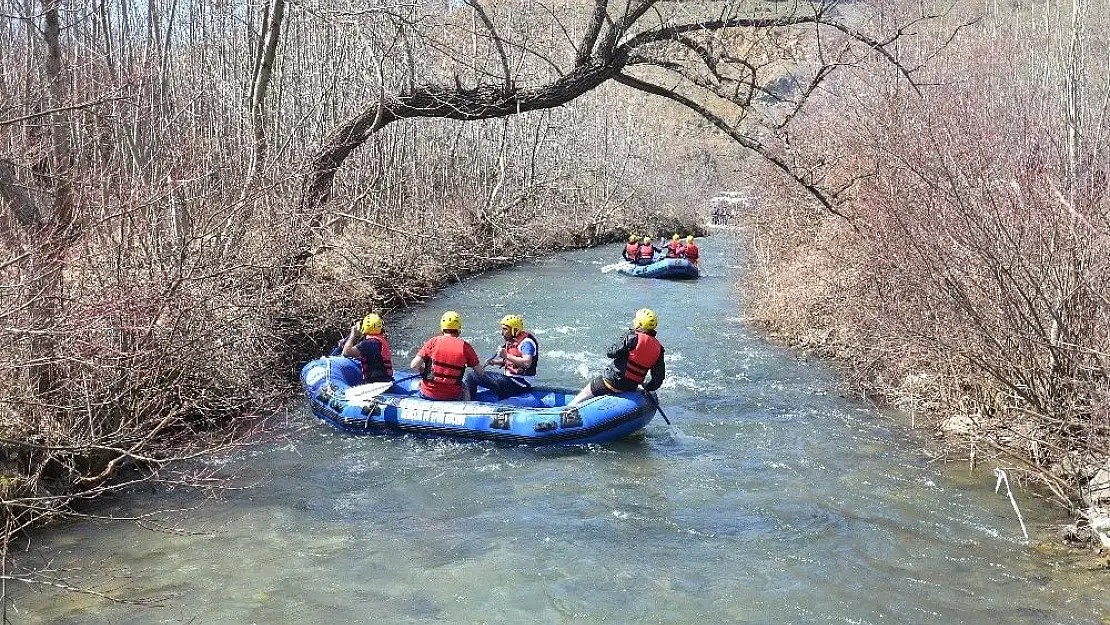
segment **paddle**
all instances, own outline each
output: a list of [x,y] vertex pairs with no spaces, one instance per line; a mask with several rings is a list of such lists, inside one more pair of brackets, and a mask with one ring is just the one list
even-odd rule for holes
[[381,382],[358,385],[348,389],[345,396],[348,401],[366,401],[374,398],[384,393],[398,383],[407,381],[423,376],[419,373],[389,382]]
[[[485,361],[484,365],[487,367],[505,367],[505,362],[504,357],[501,353],[500,347],[497,352]],[[498,360],[501,360],[501,365],[493,364],[493,363]]]
[[667,425],[671,425],[671,423],[667,416],[659,404],[656,396],[654,392],[645,391],[645,395],[646,395],[649,401],[660,414],[664,420]]

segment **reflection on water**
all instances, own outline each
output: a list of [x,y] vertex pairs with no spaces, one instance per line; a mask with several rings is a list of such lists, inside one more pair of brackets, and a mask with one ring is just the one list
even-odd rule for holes
[[[41,557],[58,567],[85,566],[97,589],[127,599],[162,598],[161,607],[148,608],[53,592],[17,595],[15,622],[36,623],[579,623],[984,623],[1102,623],[1110,607],[1096,580],[1053,569],[1025,544],[1008,499],[994,494],[992,475],[954,481],[914,451],[913,434],[866,406],[841,398],[833,374],[768,343],[739,320],[726,242],[717,236],[702,246],[707,272],[692,283],[637,279],[599,271],[619,254],[619,246],[568,254],[457,285],[423,309],[386,320],[399,363],[436,330],[438,316],[448,308],[463,312],[465,334],[484,355],[497,347],[497,321],[508,312],[521,313],[542,344],[541,378],[577,388],[605,364],[604,351],[643,305],[660,314],[660,337],[667,350],[669,375],[660,396],[672,426],[657,419],[638,437],[603,447],[536,449],[408,438],[344,436],[313,424],[287,444],[223,459],[260,487],[230,492],[171,522],[188,533],[155,532],[124,524],[80,523],[40,540]],[[1027,523],[1049,522],[1053,512],[1018,494]],[[137,494],[117,505],[131,511],[152,507],[166,498]],[[195,505],[196,495],[173,494],[173,505]],[[312,419],[303,405],[292,416],[298,424]]]

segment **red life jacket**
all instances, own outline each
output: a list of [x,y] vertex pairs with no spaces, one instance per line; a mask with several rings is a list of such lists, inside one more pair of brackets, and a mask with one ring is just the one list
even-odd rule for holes
[[624,250],[624,254],[627,259],[634,261],[638,258],[638,252],[639,248],[638,244],[634,243],[627,243]]
[[424,375],[420,384],[421,393],[431,399],[453,400],[459,398],[463,375],[467,365],[465,348],[467,344],[461,338],[448,334],[443,334],[432,338],[427,346],[427,355]]
[[629,353],[627,363],[621,376],[634,383],[639,384],[643,382],[648,372],[658,361],[662,352],[662,347],[657,338],[640,330],[636,330],[637,344]]
[[697,246],[691,242],[682,249],[682,256],[686,258],[692,262],[696,264],[699,258],[699,250]]
[[654,256],[654,249],[651,243],[645,244],[640,244],[638,250],[638,254],[637,258],[640,260],[652,260]]
[[516,357],[524,357],[518,346],[526,339],[530,338],[536,346],[536,354],[532,356],[532,361],[530,365],[527,369],[520,369],[511,363],[506,358],[504,368],[509,375],[532,376],[537,375],[538,362],[539,358],[539,345],[538,341],[534,336],[527,332],[520,332],[517,336],[505,343],[506,355],[510,355]]
[[668,245],[668,258],[675,258],[679,257],[680,250],[681,246],[681,242],[678,240],[672,240]]
[[391,351],[385,336],[383,335],[367,335],[364,340],[378,341],[381,345],[379,362],[370,362],[360,354],[359,359],[363,375],[363,381],[388,381],[392,380],[394,371],[391,356]]

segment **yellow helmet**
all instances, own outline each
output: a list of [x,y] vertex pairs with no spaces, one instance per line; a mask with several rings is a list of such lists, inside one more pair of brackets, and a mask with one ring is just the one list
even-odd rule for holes
[[688,244],[692,243],[694,238],[692,235],[688,235],[686,238],[686,243]]
[[524,330],[524,323],[523,319],[520,315],[512,314],[504,316],[500,321],[500,325],[503,326],[509,327],[511,331],[511,335],[515,337]]
[[630,233],[628,238],[628,242],[630,243],[634,243],[636,242],[638,238],[636,234],[632,233]]
[[651,238],[648,236],[644,236],[642,239],[642,243],[645,244],[647,244],[651,242]]
[[658,324],[658,318],[656,314],[653,310],[646,308],[642,308],[636,312],[634,319],[633,327],[634,329],[655,330]]
[[440,322],[440,327],[441,331],[448,330],[461,331],[462,319],[458,312],[454,311],[447,311],[442,316]]
[[362,318],[360,330],[363,335],[378,335],[382,334],[383,328],[383,319],[377,314],[371,313]]
[[680,238],[678,234],[676,232],[672,237],[672,241],[678,241]]

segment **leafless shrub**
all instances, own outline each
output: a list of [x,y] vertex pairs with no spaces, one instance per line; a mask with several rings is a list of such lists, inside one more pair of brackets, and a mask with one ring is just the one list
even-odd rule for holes
[[[816,112],[800,145],[824,146],[841,161],[830,175],[850,180],[849,221],[804,214],[794,230],[781,206],[765,210],[759,246],[767,251],[757,281],[770,295],[759,298],[753,314],[795,338],[810,332],[825,349],[848,360],[861,390],[922,411],[965,440],[972,457],[994,456],[1043,484],[1061,505],[1076,506],[1092,465],[1104,464],[1110,443],[1106,398],[1110,382],[1110,198],[1107,194],[1108,157],[1105,148],[1106,84],[1076,81],[1077,68],[1092,68],[1105,50],[1105,30],[1049,11],[1042,19],[1060,29],[1033,27],[1021,16],[989,15],[975,37],[934,61],[921,97],[900,88],[880,71],[837,84],[838,108]],[[845,97],[859,105],[844,108]]]
[[[257,81],[261,27],[269,18],[254,4],[243,15],[220,3],[183,3],[171,17],[154,6],[0,2],[0,85],[18,98],[0,102],[0,396],[0,439],[6,544],[25,527],[74,512],[71,503],[150,479],[213,488],[221,483],[188,460],[257,439],[267,428],[262,418],[292,394],[294,369],[307,350],[325,350],[329,333],[369,307],[388,309],[426,299],[443,281],[559,248],[603,241],[650,222],[674,226],[676,213],[647,214],[642,206],[685,201],[692,205],[707,177],[680,156],[656,151],[666,120],[645,122],[612,93],[596,96],[605,99],[509,120],[396,124],[351,159],[355,166],[341,173],[321,233],[296,206],[304,146],[317,143],[366,92],[381,87],[373,59],[406,59],[386,52],[437,44],[413,28],[429,15],[380,12],[335,4],[301,5],[287,23],[288,43],[267,86]],[[290,282],[289,266],[307,244],[314,246],[310,271]],[[468,10],[441,28],[482,29]],[[432,65],[428,78],[455,77],[448,65]],[[248,107],[241,91],[256,78]],[[404,67],[397,84],[416,78]],[[458,77],[472,84],[480,74]]]

